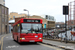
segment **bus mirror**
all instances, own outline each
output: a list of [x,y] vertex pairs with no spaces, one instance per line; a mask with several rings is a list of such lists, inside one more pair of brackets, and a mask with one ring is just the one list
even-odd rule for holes
[[19,27],[19,23],[17,26]]

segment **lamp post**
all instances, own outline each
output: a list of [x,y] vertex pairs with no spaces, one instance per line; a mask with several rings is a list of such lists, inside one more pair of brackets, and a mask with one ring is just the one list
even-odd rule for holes
[[64,5],[63,8],[63,15],[65,15],[65,30],[66,42],[67,44],[67,16],[69,13],[69,6]]
[[23,10],[28,12],[28,19],[29,17],[29,11],[26,9]]

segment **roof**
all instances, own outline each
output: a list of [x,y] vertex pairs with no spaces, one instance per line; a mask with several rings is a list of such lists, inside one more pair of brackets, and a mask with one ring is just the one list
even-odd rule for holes
[[10,20],[9,23],[15,23],[15,20]]

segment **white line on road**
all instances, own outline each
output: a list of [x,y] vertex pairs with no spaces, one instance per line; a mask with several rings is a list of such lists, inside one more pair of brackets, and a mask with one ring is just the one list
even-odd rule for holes
[[5,48],[16,48],[20,46],[12,45],[14,46],[8,46]]

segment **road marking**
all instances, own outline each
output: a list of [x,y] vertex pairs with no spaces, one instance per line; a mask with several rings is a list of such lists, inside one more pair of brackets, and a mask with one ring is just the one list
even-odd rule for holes
[[[1,50],[3,50],[3,38],[8,35],[5,35],[1,38]],[[9,35],[11,34],[7,34]]]
[[15,48],[20,46],[12,45],[14,46],[9,46],[5,48]]
[[51,48],[57,50],[63,50],[55,47],[54,47],[43,44],[39,43],[41,45]]

